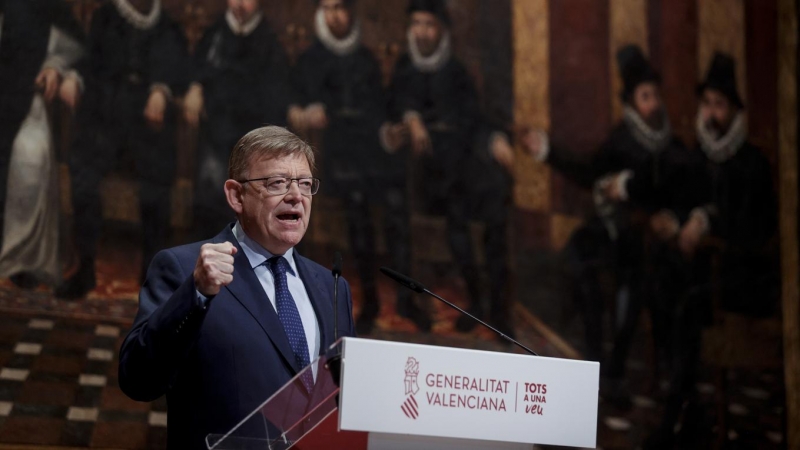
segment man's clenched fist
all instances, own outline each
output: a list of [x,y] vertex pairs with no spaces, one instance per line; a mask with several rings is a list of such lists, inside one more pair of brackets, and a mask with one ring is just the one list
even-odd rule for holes
[[219,293],[221,287],[228,285],[233,281],[234,263],[234,256],[237,252],[237,248],[228,242],[217,244],[204,244],[201,248],[199,256],[193,273],[196,289],[203,295],[207,297],[213,296]]

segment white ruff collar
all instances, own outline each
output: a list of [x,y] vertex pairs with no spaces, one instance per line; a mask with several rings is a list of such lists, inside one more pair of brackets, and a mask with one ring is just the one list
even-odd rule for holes
[[246,36],[252,33],[260,23],[263,17],[263,13],[261,12],[256,13],[253,17],[243,24],[238,21],[230,10],[227,10],[225,15],[226,23],[234,34],[240,36]]
[[708,129],[700,114],[698,113],[696,126],[697,130],[697,137],[702,149],[710,160],[717,163],[722,163],[734,156],[742,146],[747,138],[747,130],[746,123],[743,112],[739,112],[725,135],[720,137],[714,130]]
[[121,16],[130,24],[137,29],[149,29],[155,24],[160,17],[161,13],[161,4],[160,0],[153,0],[151,11],[146,15],[141,13],[126,0],[112,0]]
[[635,110],[631,106],[625,105],[623,111],[623,119],[631,131],[636,141],[650,151],[655,152],[662,150],[671,142],[671,126],[666,113],[662,112],[664,120],[664,124],[660,130],[656,130],[649,126]]
[[345,56],[353,53],[358,47],[360,43],[361,33],[360,21],[356,20],[353,25],[349,34],[345,37],[341,39],[336,38],[331,32],[325,20],[323,8],[318,8],[315,17],[315,28],[317,36],[321,43],[330,51],[338,56]]
[[430,55],[426,57],[421,54],[417,45],[416,40],[409,29],[407,36],[409,52],[413,64],[419,71],[428,73],[437,71],[442,68],[449,62],[451,55],[451,37],[448,30],[442,36],[438,48]]

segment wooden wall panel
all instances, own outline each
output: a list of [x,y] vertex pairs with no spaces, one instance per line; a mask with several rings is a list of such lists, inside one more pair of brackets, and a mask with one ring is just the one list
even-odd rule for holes
[[783,336],[784,346],[784,376],[786,391],[787,449],[800,450],[800,264],[798,240],[798,83],[798,6],[796,0],[778,0],[778,35],[778,87],[780,94],[778,101],[779,132],[778,136],[779,152],[780,222]]
[[[513,74],[514,90],[514,121],[516,129],[536,128],[548,131],[550,127],[550,103],[549,90],[550,84],[549,25],[549,2],[545,0],[512,0],[514,60]],[[551,207],[551,175],[548,167],[527,157],[518,149],[518,162],[515,173],[515,204],[520,208],[532,211],[549,211]]]
[[778,91],[777,87],[778,35],[775,31],[778,25],[777,8],[777,0],[745,0],[746,54],[745,66],[748,79],[747,88],[747,108],[754,113],[748,114],[750,138],[752,142],[761,147],[775,167],[777,161]]
[[513,121],[514,89],[513,75],[514,59],[514,51],[511,1],[480,0],[477,12],[478,31],[477,38],[479,45],[482,84],[484,112],[491,120],[504,125],[511,125]]
[[746,54],[745,41],[746,37],[744,0],[697,0],[699,27],[697,47],[698,51],[698,62],[700,71],[698,79],[703,79],[707,71],[715,51],[720,51],[730,55],[737,61],[737,80],[739,93],[745,103],[747,102]]
[[[549,17],[550,47],[550,97],[552,142],[572,152],[587,154],[593,152],[607,136],[612,124],[610,109],[609,30],[609,11],[607,2],[590,0],[550,1]],[[567,182],[560,176],[553,176],[553,211],[573,215],[581,215],[591,207],[586,192]]]
[[697,109],[695,89],[698,79],[697,35],[698,19],[696,0],[651,0],[649,4],[650,42],[652,62],[662,76],[662,93],[673,128],[678,136],[688,145],[693,145],[695,133],[694,126]]
[[[481,38],[479,13],[481,0],[459,0],[455,2],[449,2],[448,6],[452,20],[452,27],[453,43],[456,57],[464,62],[480,90],[483,85],[483,80],[481,68],[481,46],[487,44]],[[401,2],[404,6],[406,2]]]
[[609,49],[610,89],[612,117],[615,121],[622,117],[622,102],[619,94],[622,90],[623,85],[616,59],[616,52],[625,45],[632,44],[638,45],[648,55],[648,40],[647,0],[609,0],[609,11],[610,24]]

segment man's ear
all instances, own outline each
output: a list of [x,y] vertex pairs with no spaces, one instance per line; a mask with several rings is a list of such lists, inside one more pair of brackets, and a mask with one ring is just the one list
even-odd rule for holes
[[224,185],[224,190],[227,201],[229,205],[237,215],[242,213],[243,207],[243,192],[244,186],[235,180],[227,179]]

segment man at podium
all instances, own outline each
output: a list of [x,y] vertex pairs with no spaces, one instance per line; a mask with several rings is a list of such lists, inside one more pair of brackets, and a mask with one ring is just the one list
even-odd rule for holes
[[[269,126],[250,131],[233,148],[229,161],[229,178],[224,185],[225,196],[237,219],[212,239],[164,250],[154,257],[140,292],[137,318],[120,351],[119,383],[123,391],[135,401],[151,401],[166,394],[168,403],[168,448],[206,448],[205,439],[209,433],[225,433],[285,384],[334,342],[334,313],[338,315],[341,336],[355,336],[349,284],[340,278],[338,310],[334,312],[333,279],[328,269],[300,255],[294,248],[304,235],[310,220],[312,197],[319,190],[319,180],[313,176],[314,154],[309,145],[284,128]],[[308,392],[312,392],[316,369],[311,376],[299,377]]]

